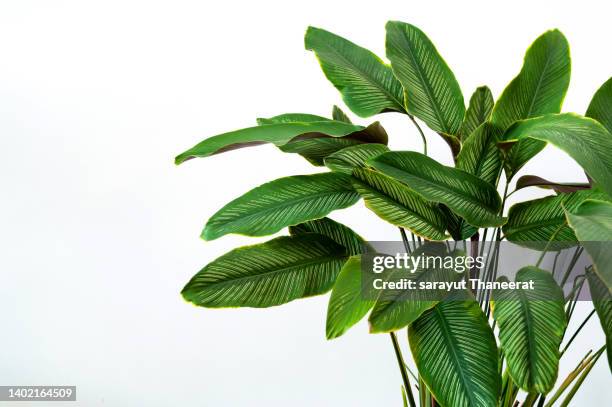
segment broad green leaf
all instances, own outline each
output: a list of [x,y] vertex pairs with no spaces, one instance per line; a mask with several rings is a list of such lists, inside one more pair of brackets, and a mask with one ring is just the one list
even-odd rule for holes
[[373,306],[374,300],[363,299],[361,277],[362,273],[360,256],[354,256],[349,259],[340,272],[334,285],[330,298],[327,312],[326,331],[327,339],[331,339],[336,338],[342,335],[350,328],[362,319]]
[[550,181],[534,175],[526,175],[519,178],[516,183],[515,190],[519,190],[525,188],[533,186],[545,189],[551,189],[558,193],[569,193],[592,188],[589,183],[562,183]]
[[476,89],[470,99],[467,111],[459,133],[461,141],[463,142],[470,137],[473,132],[490,118],[494,103],[494,99],[490,90],[487,86],[483,86]]
[[206,139],[175,158],[175,163],[180,164],[189,159],[197,157],[207,157],[211,155],[246,147],[270,143],[280,147],[292,141],[297,141],[304,138],[308,139],[320,137],[348,137],[365,142],[380,142],[386,145],[386,141],[380,140],[380,125],[375,123],[372,129],[341,122],[327,119],[323,121],[306,121],[302,122],[288,121],[261,125],[225,133]]
[[476,129],[464,143],[456,161],[456,167],[476,176],[494,186],[496,186],[501,172],[502,164],[501,153],[497,145],[498,139],[494,130],[489,123],[484,123]]
[[[324,165],[324,159],[329,155],[349,147],[354,146],[371,143],[382,143],[386,145],[388,137],[384,129],[379,122],[375,122],[360,132],[343,137],[334,137],[315,135],[317,134],[299,136],[293,140],[279,147],[283,152],[300,154],[312,164],[316,166],[320,166]],[[282,120],[289,120],[291,119],[283,116]],[[272,118],[271,121],[277,118]]]
[[340,121],[351,124],[352,123],[349,117],[336,105],[334,105],[333,108],[332,112],[332,116],[333,120]]
[[478,228],[473,226],[468,223],[464,219],[457,215],[453,212],[446,206],[442,204],[439,204],[439,207],[445,217],[446,227],[452,238],[457,241],[469,239],[473,235],[478,232]]
[[592,99],[585,115],[587,117],[593,118],[603,125],[611,134],[612,132],[612,78],[610,78],[598,89]]
[[594,270],[602,281],[607,285],[608,290],[612,292],[612,250],[610,250],[612,243],[612,203],[592,199],[606,199],[602,197],[593,196],[576,208],[572,208],[567,205],[565,207],[568,222],[585,249],[588,253],[593,261]]
[[349,207],[358,201],[359,196],[353,189],[350,176],[339,173],[322,173],[318,174],[284,177],[262,185],[250,191],[226,205],[211,217],[202,233],[202,237],[206,240],[212,240],[229,233],[235,233],[250,236],[262,236],[275,233],[285,227],[324,217],[333,210]]
[[341,172],[351,174],[354,168],[359,168],[365,166],[365,162],[369,159],[389,151],[389,149],[386,145],[373,143],[363,144],[345,148],[327,156],[324,161],[325,165],[333,171]]
[[432,129],[440,133],[452,136],[458,135],[465,113],[464,99],[457,81],[454,75],[433,44],[421,30],[412,25],[396,21],[389,21],[386,26],[386,54],[391,63],[394,74],[399,79],[405,90],[406,99],[405,104],[408,112],[422,120]]
[[356,168],[353,172],[354,177],[353,184],[354,188],[364,199],[366,206],[381,218],[395,225],[409,229],[415,234],[430,240],[446,240],[444,216],[435,204],[430,203],[412,191],[403,183],[373,170]]
[[402,85],[394,76],[390,67],[383,63],[381,59],[371,52],[339,36],[319,28],[309,27],[305,37],[305,48],[314,51],[325,75],[330,81],[341,93],[345,104],[356,114],[361,117],[366,117],[386,111],[404,112],[404,99]]
[[[433,307],[448,295],[447,289],[402,289],[386,289],[381,291],[369,317],[370,333],[392,332],[404,328],[413,322],[427,310]],[[420,284],[457,281],[463,275],[456,272],[453,268],[435,267],[427,267],[421,265],[414,270],[397,269],[388,271],[389,275],[383,280],[390,282],[412,281],[418,288]],[[428,256],[435,256],[441,258],[452,255],[446,251],[446,246],[442,243],[428,243],[410,255],[411,257]]]
[[520,140],[530,138],[542,141],[561,149],[573,158],[603,190],[612,196],[612,164],[609,159],[612,151],[612,135],[597,121],[571,113],[547,115],[517,123],[504,135],[507,141]]
[[312,234],[298,236],[280,237],[264,243],[235,249],[211,262],[193,277],[182,291],[183,298],[196,305],[213,308],[224,307],[268,307],[283,304],[295,299],[322,294],[331,289],[338,273],[349,256],[343,248],[324,236]]
[[299,154],[312,164],[316,166],[320,166],[324,165],[324,159],[331,154],[349,147],[361,145],[364,143],[363,142],[347,137],[340,138],[326,137],[315,137],[290,142],[280,147],[280,150],[287,153],[294,153]]
[[496,406],[500,394],[501,380],[498,370],[498,352],[494,336],[485,316],[475,300],[466,301],[443,301],[427,311],[409,326],[408,334],[411,351],[420,375],[435,398],[443,406]]
[[[379,122],[375,122],[360,132],[354,133],[344,137],[336,137],[324,136],[317,134],[305,134],[297,137],[293,140],[279,147],[283,152],[300,154],[315,166],[322,166],[324,163],[324,158],[337,151],[353,146],[370,143],[381,143],[385,146],[389,138]],[[259,125],[281,123],[329,121],[329,119],[314,115],[299,113],[289,113],[265,119],[259,117],[258,122]],[[342,117],[343,113],[334,105],[334,120],[338,117],[343,120],[337,120],[340,122],[351,123],[346,116]]]
[[612,295],[609,289],[597,274],[591,271],[587,271],[587,278],[592,299],[602,327],[606,337],[606,344],[609,368],[612,372]]
[[561,194],[518,203],[511,207],[508,214],[508,221],[503,228],[504,235],[507,240],[515,242],[577,242],[575,234],[567,224],[564,208],[570,211],[574,210],[587,199],[605,197],[603,193],[590,190],[585,190],[567,194]]
[[313,220],[293,226],[288,227],[291,235],[297,235],[309,233],[315,233],[323,235],[345,248],[348,254],[353,255],[361,254],[368,247],[364,239],[351,229],[344,225],[331,219],[326,217],[324,218]]
[[329,119],[321,116],[311,114],[303,113],[287,113],[268,118],[257,118],[257,124],[260,125],[272,124],[300,122],[305,123],[312,122],[329,121]]
[[[499,326],[499,337],[509,371],[513,381],[522,389],[528,392],[547,393],[553,388],[558,374],[560,353],[559,349],[567,323],[564,307],[564,294],[550,273],[532,266],[521,268],[516,276],[516,283],[528,283],[533,280],[533,289],[522,289],[524,288],[494,290],[492,302],[493,314]],[[499,281],[508,282],[507,278],[503,277]]]
[[367,163],[388,176],[405,183],[408,187],[427,200],[444,204],[472,225],[480,227],[499,226],[504,223],[504,219],[499,214],[501,206],[501,199],[493,186],[477,177],[461,170],[444,166],[424,155],[414,152],[387,152],[371,160]]
[[[503,92],[494,107],[491,117],[492,124],[502,133],[511,126],[514,122],[560,111],[569,84],[571,67],[569,45],[561,32],[557,30],[551,30],[540,36],[529,48],[526,53],[521,71],[510,83]],[[544,143],[537,140],[522,140],[512,148],[507,159],[507,175],[509,179],[530,159],[544,148]]]

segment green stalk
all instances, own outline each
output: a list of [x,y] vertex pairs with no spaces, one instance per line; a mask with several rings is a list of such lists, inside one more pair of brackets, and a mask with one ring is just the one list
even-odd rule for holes
[[594,308],[583,321],[569,340],[563,349],[560,354],[560,358],[562,356],[569,347],[573,341],[595,312]]
[[417,122],[412,115],[409,114],[408,116],[412,122],[416,127],[422,139],[423,143],[423,154],[426,155],[427,155],[427,141],[425,136],[421,128]]
[[408,401],[411,407],[416,407],[409,379],[408,374],[405,368],[405,364],[397,338],[396,333],[392,332],[390,334],[393,345],[398,363],[400,370],[402,378],[408,397]]
[[575,395],[592,369],[599,358],[605,349],[606,347],[605,345],[597,351],[593,356],[588,366],[584,370],[559,407],[567,407],[572,399]]
[[593,350],[589,350],[587,353],[579,363],[577,367],[571,372],[568,375],[561,384],[550,400],[546,403],[545,407],[552,407],[555,401],[559,399],[559,398],[567,388],[589,364],[591,362],[592,358],[591,354]]

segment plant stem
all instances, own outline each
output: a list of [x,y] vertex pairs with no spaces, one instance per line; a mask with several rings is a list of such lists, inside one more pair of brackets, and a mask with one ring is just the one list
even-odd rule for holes
[[[470,245],[471,257],[475,259],[479,253],[479,234],[477,231],[470,239]],[[475,279],[479,278],[479,268],[474,264],[471,269],[469,273],[470,275],[470,279]],[[477,289],[474,289],[473,294],[477,297]]]
[[426,155],[427,155],[427,141],[425,136],[421,128],[417,122],[412,115],[408,115],[408,116],[412,122],[416,127],[418,131],[419,132],[423,142],[423,154]]
[[405,365],[399,345],[396,334],[392,331],[390,334],[393,345],[400,370],[402,377],[403,382],[408,396],[408,400],[411,407],[416,407],[408,375],[405,368]]
[[560,358],[562,356],[582,329],[586,324],[594,313],[595,313],[595,309],[593,309],[589,314],[583,321],[569,340],[563,349],[560,354]]
[[408,236],[407,238],[406,232],[404,228],[400,227],[399,229],[401,234],[403,243],[407,254],[410,254],[411,252],[410,242],[408,240]]

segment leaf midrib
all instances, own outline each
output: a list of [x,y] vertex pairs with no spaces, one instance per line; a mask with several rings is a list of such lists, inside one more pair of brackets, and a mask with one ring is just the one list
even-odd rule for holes
[[443,338],[447,345],[447,347],[450,351],[452,360],[455,367],[455,371],[459,371],[461,372],[458,376],[463,385],[464,394],[470,401],[470,405],[476,406],[478,403],[473,396],[474,392],[470,384],[465,377],[465,370],[463,362],[466,361],[459,347],[455,345],[459,342],[454,340],[454,336],[442,312],[436,307],[432,308],[437,315],[440,322],[441,329],[444,333]]
[[[481,208],[495,217],[497,217],[497,213],[489,207],[484,205],[484,203],[478,200],[470,195],[466,195],[464,191],[455,189],[447,184],[443,183],[436,183],[430,180],[388,164],[382,164],[386,166],[401,173],[405,173],[412,177],[416,178],[422,182],[427,183],[428,186],[433,186],[443,190],[445,192],[449,193],[454,193],[457,195],[462,197],[471,204]],[[423,194],[413,189],[415,193],[427,199],[429,198],[423,196]],[[446,204],[449,205],[445,202],[441,202]],[[406,185],[409,186],[407,182]]]
[[239,277],[216,282],[208,284],[208,288],[228,285],[228,284],[232,285],[239,281],[248,280],[253,280],[262,279],[271,274],[290,273],[297,268],[303,268],[314,265],[324,265],[339,260],[345,259],[349,257],[347,254],[332,254],[324,256],[319,256],[315,258],[311,258],[304,261],[300,261],[284,267],[276,268],[275,269],[254,275],[248,275]]
[[530,389],[536,386],[534,374],[536,370],[535,367],[537,363],[536,351],[536,347],[533,326],[533,318],[531,314],[531,310],[527,302],[529,301],[522,289],[518,290],[518,295],[520,299],[521,309],[522,307],[525,317],[525,328],[527,332],[528,348],[529,371],[528,372],[528,386]]
[[[355,191],[348,189],[344,190],[327,192],[320,192],[297,198],[288,202],[284,201],[278,202],[280,205],[268,206],[263,208],[254,213],[246,214],[236,214],[237,218],[230,221],[224,222],[217,220],[212,220],[211,224],[220,223],[220,226],[226,227],[229,225],[233,225],[237,223],[241,223],[245,218],[250,219],[259,216],[263,216],[269,212],[275,212],[279,210],[284,210],[304,201],[311,200],[325,196],[349,194],[353,194],[358,195]],[[286,226],[292,226],[291,224]]]
[[434,108],[435,114],[443,128],[445,132],[449,131],[448,125],[441,112],[437,103],[437,98],[434,98],[433,91],[430,87],[427,81],[425,81],[425,77],[422,71],[422,67],[417,61],[415,57],[412,49],[410,46],[410,41],[407,39],[406,34],[404,29],[401,29],[402,35],[406,42],[409,46],[407,47],[409,56],[417,69],[417,72],[422,84],[423,84],[429,99],[433,101],[432,106]]
[[[395,95],[392,94],[385,88],[371,77],[367,72],[363,70],[338,51],[331,47],[328,47],[328,51],[329,50],[338,56],[343,60],[356,71],[360,73],[365,80],[372,85],[377,88],[385,94],[402,110],[404,110],[404,103],[396,99]],[[391,69],[381,61],[379,61],[383,68]]]

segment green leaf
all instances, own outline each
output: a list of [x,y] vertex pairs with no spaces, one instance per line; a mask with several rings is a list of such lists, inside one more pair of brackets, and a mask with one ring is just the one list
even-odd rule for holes
[[445,217],[446,228],[449,232],[451,236],[454,240],[464,240],[468,239],[476,233],[478,232],[478,228],[471,225],[465,221],[465,220],[454,213],[446,206],[442,204],[439,204],[439,207]]
[[501,200],[495,188],[488,183],[471,174],[455,168],[443,166],[431,158],[416,152],[387,152],[367,162],[376,169],[388,176],[405,183],[408,187],[427,200],[444,204],[449,207],[452,211],[466,219],[471,225],[482,227],[499,226],[503,224],[505,220],[499,214],[501,206]]
[[331,219],[326,217],[324,218],[313,220],[293,226],[288,227],[291,235],[298,235],[310,233],[314,233],[322,235],[332,240],[346,249],[351,256],[361,254],[368,246],[364,239],[351,229],[344,225]]
[[183,298],[196,305],[213,308],[224,307],[268,307],[283,304],[295,299],[322,294],[330,290],[341,268],[348,258],[346,251],[340,246],[320,235],[309,234],[289,237],[280,237],[264,243],[235,249],[211,262],[193,277],[182,291]]
[[[293,140],[279,147],[283,152],[300,154],[309,161],[313,165],[320,166],[324,164],[324,158],[333,153],[348,147],[358,145],[370,143],[381,143],[386,145],[388,137],[384,129],[379,122],[375,122],[361,131],[342,137],[333,137],[316,134],[306,134],[298,136]],[[329,119],[314,115],[298,113],[289,113],[265,119],[259,118],[258,125],[267,124],[301,122],[306,122],[329,121]],[[334,105],[334,120],[343,113]],[[339,122],[350,123],[347,117],[340,117]]]
[[364,199],[366,206],[381,218],[395,225],[409,229],[414,233],[429,240],[446,240],[444,216],[435,204],[430,203],[412,191],[404,184],[394,179],[372,170],[355,168],[353,172],[354,176],[353,185],[355,189]]
[[[293,140],[279,147],[283,152],[300,154],[312,164],[316,166],[320,166],[324,165],[324,158],[333,153],[348,147],[368,143],[387,143],[388,137],[384,129],[379,122],[375,122],[361,131],[342,137],[333,137],[316,134],[306,134],[298,136]],[[258,124],[288,123],[295,121],[311,122],[321,120],[329,120],[315,115],[295,113],[289,113],[266,119],[258,118]]]
[[606,349],[609,367],[612,373],[612,295],[609,289],[606,285],[596,273],[591,271],[587,271],[587,280],[588,282],[592,300],[600,321],[601,325],[606,337]]
[[475,300],[467,301],[444,301],[427,311],[409,327],[408,332],[410,346],[418,371],[439,404],[443,406],[496,406],[500,394],[501,380],[498,370],[498,352],[494,336],[485,316]]
[[585,115],[596,120],[600,123],[612,134],[612,78],[609,78],[596,92],[592,99]]
[[404,87],[406,96],[405,106],[408,112],[422,120],[433,130],[448,135],[458,135],[465,113],[464,99],[455,76],[427,36],[418,28],[409,24],[396,21],[389,21],[386,26],[386,52],[394,73]]
[[592,188],[589,183],[562,183],[550,181],[534,175],[526,175],[519,178],[516,183],[515,190],[519,190],[525,188],[534,186],[540,188],[553,190],[557,193],[569,193]]
[[324,137],[316,137],[314,138],[308,138],[291,142],[283,146],[279,147],[281,151],[288,153],[295,153],[299,154],[312,164],[316,166],[320,166],[324,165],[324,159],[331,154],[349,147],[356,146],[363,144],[362,142],[357,140],[346,137],[342,138]]
[[351,174],[354,168],[359,168],[365,166],[365,162],[369,159],[377,156],[383,153],[390,151],[388,147],[382,144],[371,143],[369,144],[362,144],[345,148],[327,156],[324,161],[325,165],[333,171],[341,172]]
[[590,190],[585,190],[567,194],[561,194],[523,202],[514,205],[509,209],[508,221],[503,228],[504,235],[507,240],[515,242],[546,242],[550,241],[559,242],[577,242],[575,234],[567,224],[564,208],[571,211],[576,209],[585,199],[605,197],[603,193]]
[[494,129],[488,123],[484,123],[475,130],[472,134],[465,142],[457,158],[456,167],[476,176],[494,186],[497,185],[502,166],[501,153],[497,145],[498,138]]
[[326,331],[327,339],[333,339],[342,335],[350,328],[362,319],[373,306],[374,301],[362,298],[361,267],[361,256],[354,256],[349,259],[342,269],[334,285],[330,298],[327,312]]
[[608,157],[612,151],[612,136],[601,124],[594,120],[570,113],[546,115],[538,118],[523,121],[515,124],[505,135],[505,140],[519,140],[530,138],[542,141],[561,149],[571,156],[605,192],[612,196],[612,165]]
[[[386,289],[381,291],[369,317],[370,333],[392,332],[404,328],[416,320],[427,310],[433,307],[447,296],[447,289],[438,290],[432,289]],[[425,267],[421,266],[414,270],[397,269],[386,271],[390,274],[383,279],[387,282],[413,281],[417,288],[421,284],[456,281],[463,276],[452,268],[436,267]],[[433,256],[443,259],[451,254],[447,252],[445,244],[430,242],[410,255],[410,257]]]
[[323,138],[339,138],[347,136],[351,139],[363,142],[378,142],[386,144],[386,135],[379,124],[375,123],[367,128],[327,119],[323,121],[306,121],[302,122],[288,121],[294,119],[296,114],[290,114],[281,119],[276,118],[259,120],[285,120],[277,123],[266,124],[225,133],[206,139],[190,149],[177,156],[175,160],[175,164],[180,164],[189,159],[197,157],[207,157],[211,155],[246,147],[270,143],[280,147],[292,142],[297,142],[304,139]]
[[601,280],[605,283],[609,290],[612,290],[612,251],[609,249],[612,241],[612,203],[593,199],[604,199],[605,197],[592,196],[591,199],[585,201],[579,206],[574,208],[564,205],[566,212],[567,220],[593,261],[594,269]]
[[461,141],[463,142],[470,137],[473,132],[490,118],[494,103],[494,99],[490,90],[487,86],[483,86],[476,89],[470,99],[469,105],[464,118],[459,134]]
[[332,116],[333,120],[340,121],[347,123],[352,124],[352,123],[349,117],[336,105],[334,105],[333,108],[332,112]]
[[335,87],[339,90],[346,105],[358,116],[365,117],[387,111],[404,112],[404,99],[402,86],[392,73],[391,68],[382,62],[380,58],[371,52],[339,36],[319,28],[309,27],[305,37],[305,48],[314,51],[325,75]]
[[229,203],[211,217],[201,236],[206,240],[212,240],[229,233],[243,234],[249,236],[262,236],[275,233],[287,226],[295,225],[310,220],[321,218],[334,210],[349,207],[358,201],[359,196],[353,189],[350,176],[339,173],[323,173],[319,174],[294,176],[281,178],[257,187]]
[[287,113],[268,118],[257,118],[257,124],[260,125],[272,124],[300,122],[304,123],[326,121],[330,121],[329,119],[321,116],[311,114],[303,113]]
[[[569,84],[571,67],[569,45],[561,32],[557,30],[551,30],[540,36],[529,48],[526,53],[521,71],[510,83],[503,92],[494,107],[491,117],[492,124],[501,132],[509,128],[514,122],[560,111]],[[511,150],[507,159],[507,174],[508,180],[531,158],[543,148],[545,144],[537,140],[523,140]]]
[[[522,389],[526,391],[546,394],[553,388],[558,374],[560,353],[559,349],[567,323],[564,307],[564,297],[563,292],[550,273],[532,266],[520,269],[516,277],[516,283],[528,283],[533,280],[533,289],[522,289],[524,288],[494,290],[492,302],[493,314],[499,325],[499,336],[502,350],[506,358],[508,369],[513,381]],[[499,281],[508,282],[507,278],[503,277]]]

